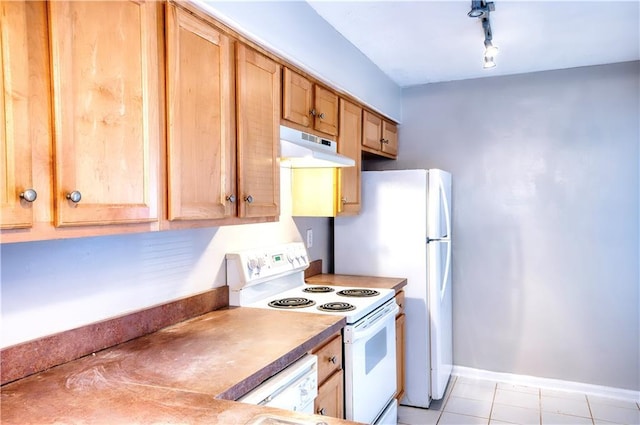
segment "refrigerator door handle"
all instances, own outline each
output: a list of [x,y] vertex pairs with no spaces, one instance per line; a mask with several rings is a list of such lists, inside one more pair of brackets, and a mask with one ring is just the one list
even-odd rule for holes
[[450,200],[448,199],[447,192],[441,179],[439,181],[439,188],[441,196],[442,202],[445,207],[444,209],[446,230],[445,234],[442,238],[447,238],[451,231],[450,205]]
[[427,237],[426,240],[427,243],[433,242],[446,241],[448,240],[448,235],[444,234],[442,238],[431,238]]
[[449,276],[451,265],[451,253],[452,255],[451,248],[452,248],[451,243],[447,243],[447,253],[445,267],[444,272],[442,275],[442,281],[440,293],[440,299],[443,300],[446,294],[448,284],[450,280]]

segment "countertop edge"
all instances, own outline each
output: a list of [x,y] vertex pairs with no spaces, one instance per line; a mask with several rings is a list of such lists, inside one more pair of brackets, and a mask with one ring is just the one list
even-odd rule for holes
[[248,392],[256,387],[267,379],[281,371],[305,354],[309,352],[321,342],[338,332],[346,325],[346,320],[343,316],[335,323],[306,341],[300,345],[274,361],[264,366],[249,377],[215,396],[215,399],[230,400],[236,400],[244,395]]

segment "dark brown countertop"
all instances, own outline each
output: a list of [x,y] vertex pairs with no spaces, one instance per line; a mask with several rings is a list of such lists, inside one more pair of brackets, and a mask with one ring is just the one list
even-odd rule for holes
[[366,287],[369,288],[384,288],[393,289],[397,292],[407,285],[407,278],[383,277],[378,277],[354,275],[328,274],[318,274],[305,279],[306,283],[311,284],[322,284],[338,286]]
[[[344,326],[344,318],[328,315],[301,313],[293,321],[291,315],[265,309],[230,308],[215,311],[163,329],[159,331],[5,385],[1,389],[1,420],[2,424],[49,423],[245,423],[257,413],[271,411],[292,418],[301,416],[291,412],[231,402],[282,369]],[[348,422],[320,416],[305,417],[331,424],[343,424]]]

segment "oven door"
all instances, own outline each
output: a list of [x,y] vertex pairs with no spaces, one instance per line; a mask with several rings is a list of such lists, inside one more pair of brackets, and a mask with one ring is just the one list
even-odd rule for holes
[[396,357],[395,316],[399,308],[393,299],[385,305],[353,325],[348,325],[344,328],[345,410],[346,419],[366,423],[372,423],[386,407],[396,392]]

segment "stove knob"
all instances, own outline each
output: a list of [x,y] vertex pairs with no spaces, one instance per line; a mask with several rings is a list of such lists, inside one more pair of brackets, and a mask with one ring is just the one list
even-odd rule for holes
[[253,271],[258,265],[258,261],[256,257],[249,257],[247,262],[247,266],[249,270],[249,271]]
[[258,263],[258,268],[261,268],[265,266],[267,262],[266,258],[265,257],[261,257],[257,259]]

